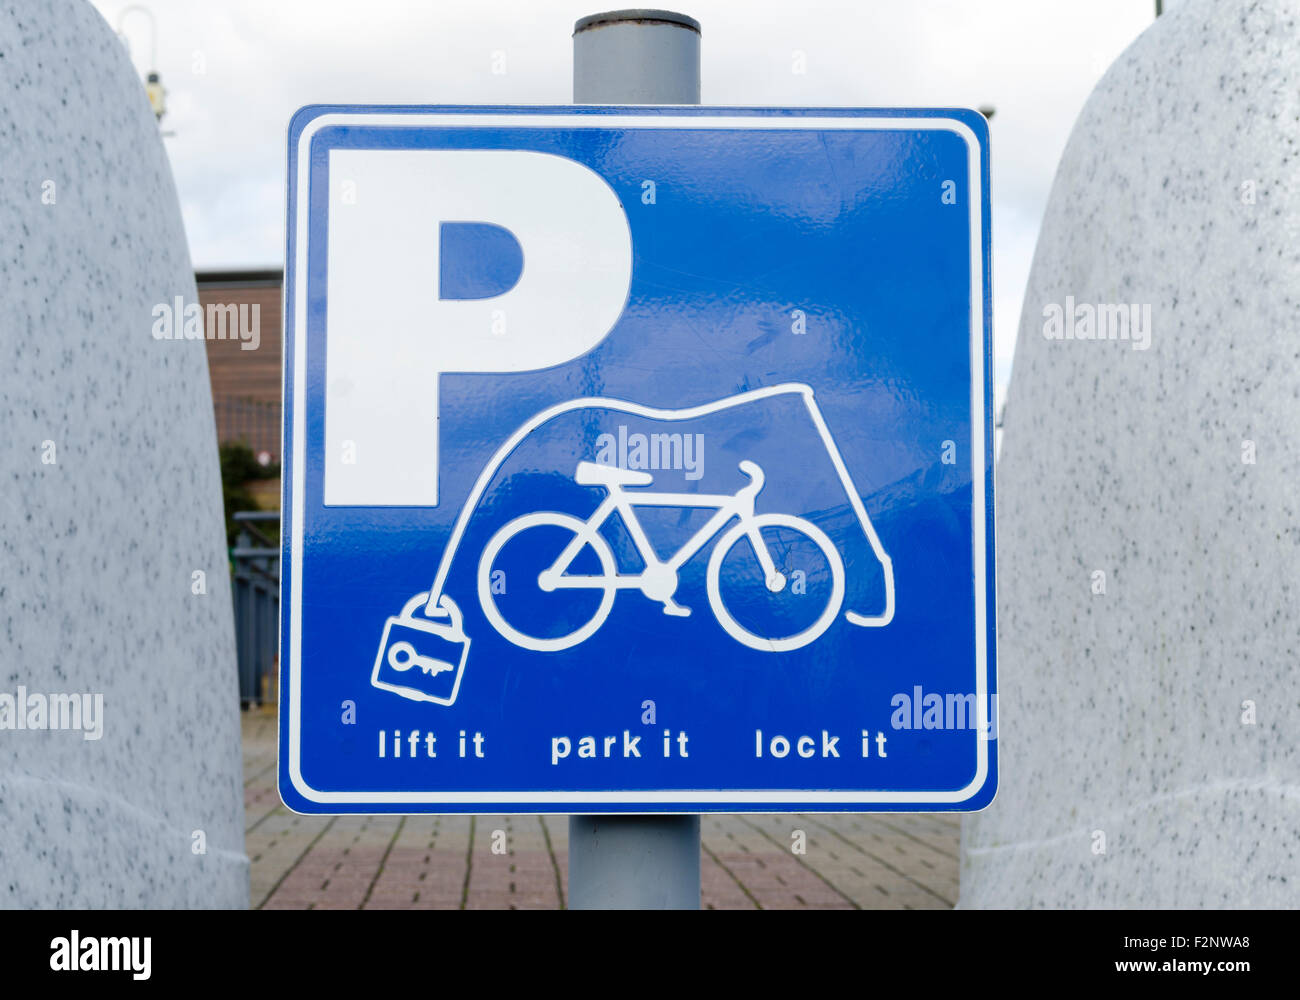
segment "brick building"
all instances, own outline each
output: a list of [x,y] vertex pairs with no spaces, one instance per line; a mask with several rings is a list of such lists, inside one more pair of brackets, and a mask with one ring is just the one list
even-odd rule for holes
[[[207,324],[210,306],[224,307],[234,315],[230,307],[247,307],[238,319],[245,324],[257,323],[256,339],[246,341],[233,335],[225,339],[215,339],[210,331],[205,339],[219,442],[243,440],[258,454],[265,453],[273,463],[280,461],[281,441],[282,353],[282,270],[278,269],[199,272],[196,276],[199,298]],[[249,343],[256,343],[256,349],[248,349]]]

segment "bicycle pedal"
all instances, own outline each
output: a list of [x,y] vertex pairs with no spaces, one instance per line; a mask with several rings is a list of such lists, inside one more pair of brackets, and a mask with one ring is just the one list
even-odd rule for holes
[[677,617],[688,617],[692,613],[690,608],[671,603],[664,603],[663,612],[664,614]]

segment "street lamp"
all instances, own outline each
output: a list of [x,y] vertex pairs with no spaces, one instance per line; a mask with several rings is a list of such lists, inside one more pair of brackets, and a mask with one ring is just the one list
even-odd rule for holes
[[145,78],[145,88],[148,99],[156,118],[160,122],[166,111],[165,99],[166,91],[161,83],[160,75],[156,69],[157,63],[157,34],[156,21],[151,10],[139,4],[132,4],[124,8],[119,14],[117,34],[130,55],[130,41],[124,30],[126,18],[132,14],[142,14],[148,19],[150,27],[150,68]]
[[156,71],[150,71],[146,78],[146,93],[157,120],[160,122],[166,110],[165,101],[166,90],[161,83],[159,75]]

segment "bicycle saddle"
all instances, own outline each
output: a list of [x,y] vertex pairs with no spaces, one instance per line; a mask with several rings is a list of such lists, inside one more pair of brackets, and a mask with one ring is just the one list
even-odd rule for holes
[[574,479],[579,485],[592,486],[631,485],[640,486],[650,485],[653,481],[653,477],[650,473],[626,469],[592,462],[583,461],[578,464]]

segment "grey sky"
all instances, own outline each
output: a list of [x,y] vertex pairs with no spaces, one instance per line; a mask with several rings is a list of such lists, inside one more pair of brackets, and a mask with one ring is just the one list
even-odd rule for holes
[[[351,0],[151,0],[157,26],[157,68],[168,91],[167,140],[194,262],[198,268],[282,265],[286,123],[296,108],[313,103],[566,103],[570,100],[571,28],[577,18],[609,7],[548,0]],[[1078,110],[1104,69],[1154,18],[1153,0],[901,0],[855,3],[694,0],[676,8],[702,22],[703,98],[706,104],[888,106],[996,105],[992,131],[994,313],[997,401],[1003,399],[1029,265],[1056,164]],[[137,68],[149,69],[151,41],[148,19],[134,14],[124,22]],[[114,29],[127,1],[93,0]],[[795,51],[802,52],[806,72],[795,73]]]

